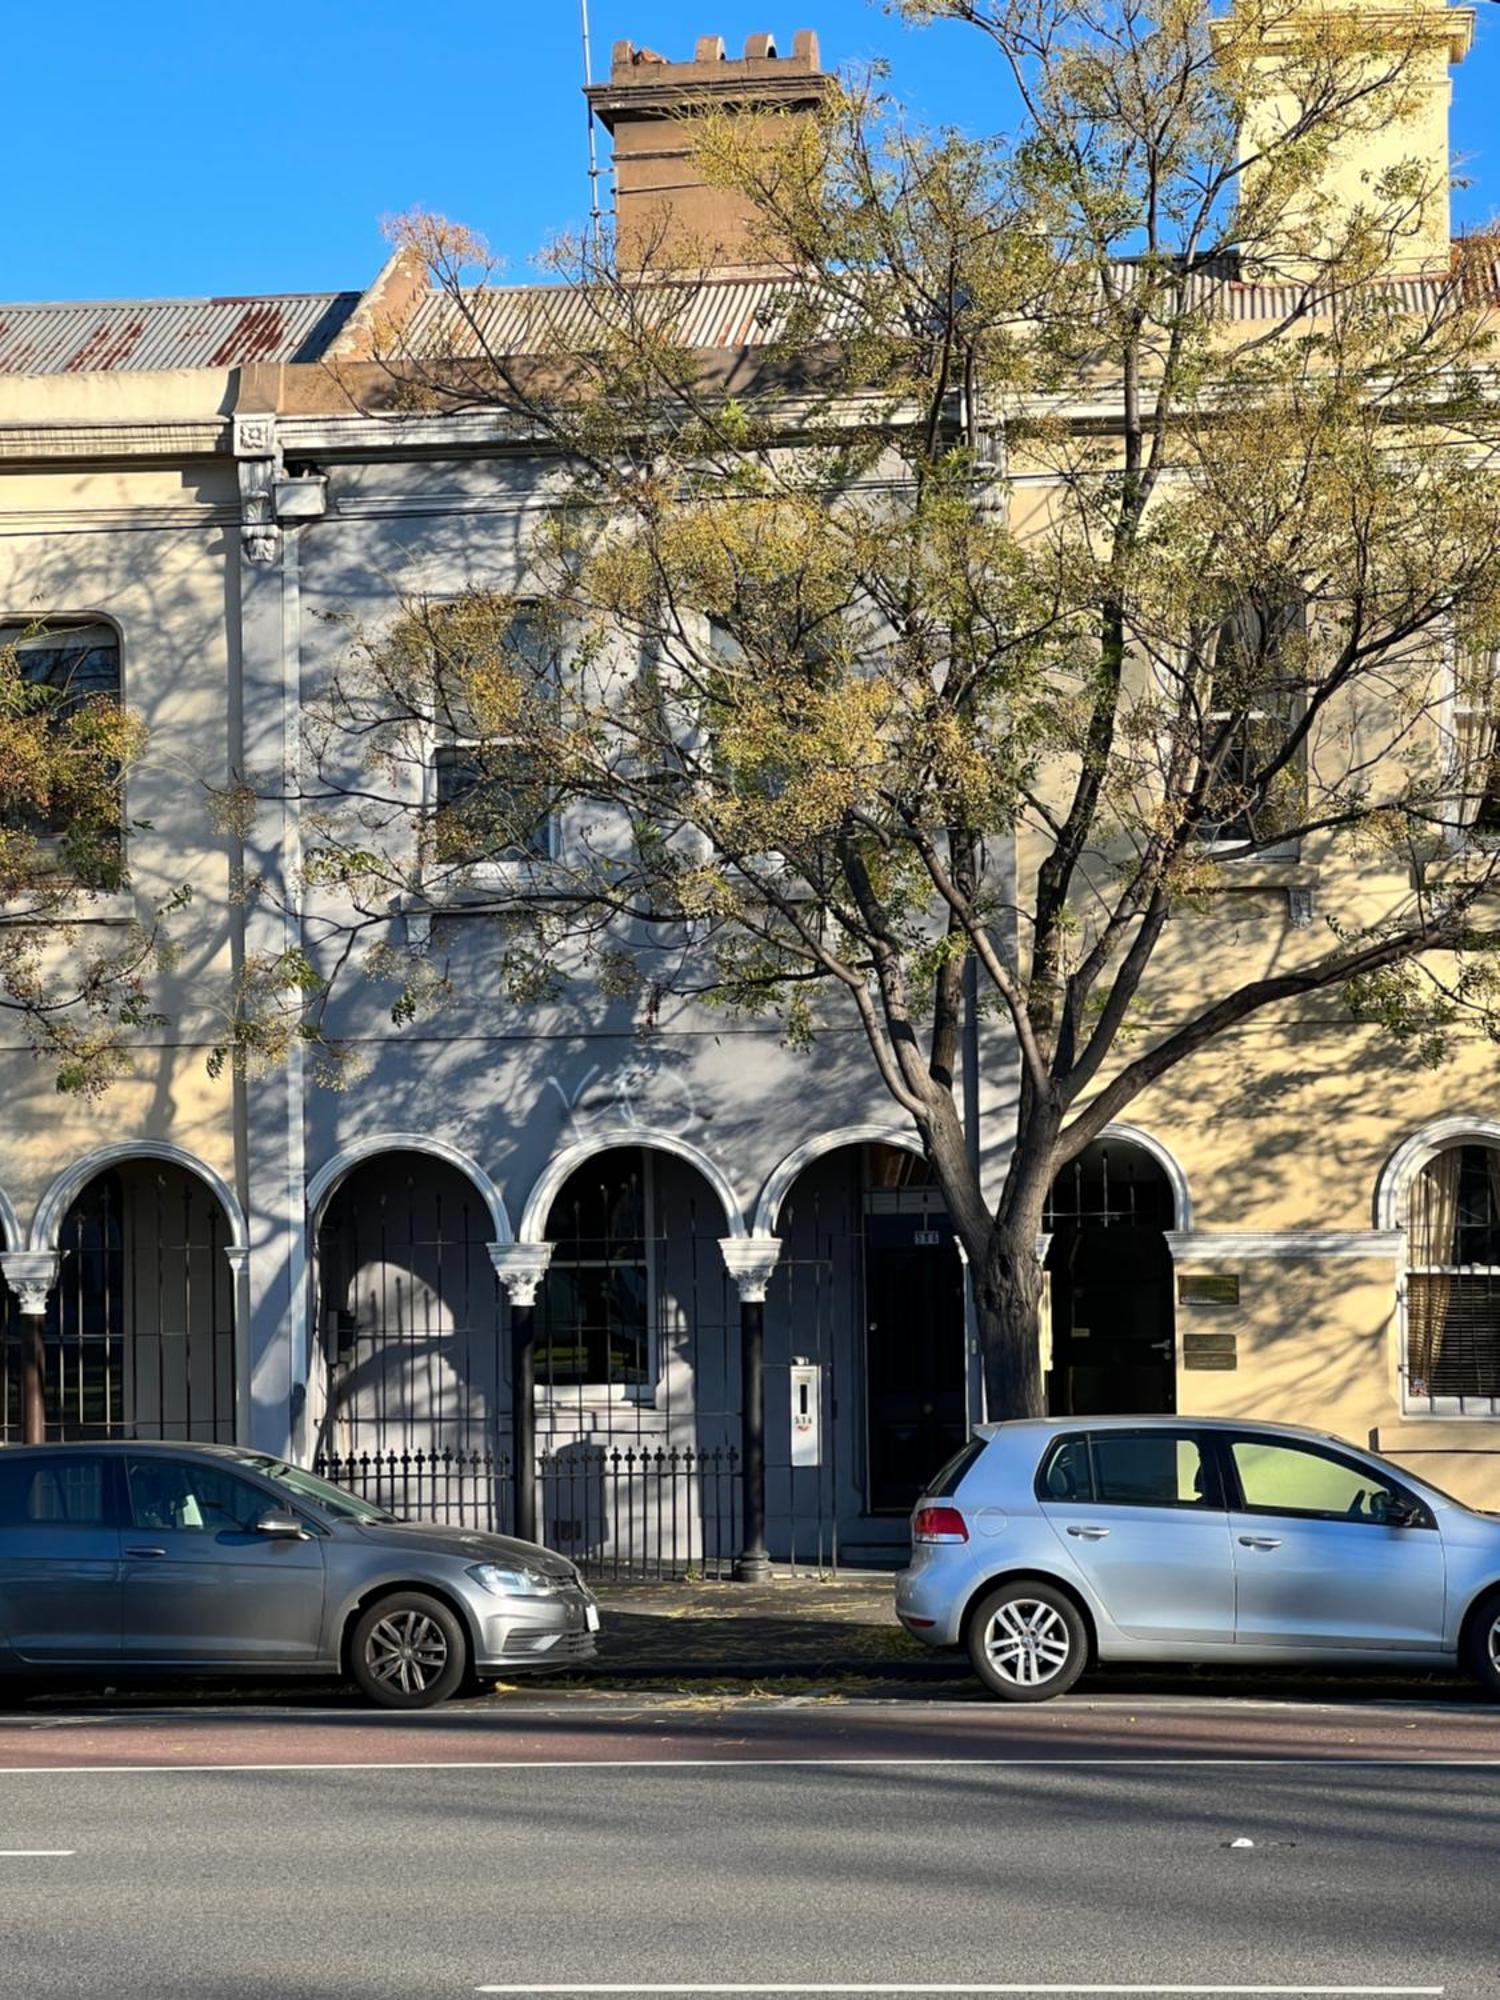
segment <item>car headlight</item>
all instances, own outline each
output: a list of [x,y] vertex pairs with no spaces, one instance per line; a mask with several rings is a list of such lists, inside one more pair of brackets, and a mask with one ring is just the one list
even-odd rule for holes
[[520,1597],[539,1597],[553,1594],[555,1587],[551,1579],[539,1572],[524,1568],[487,1563],[470,1566],[466,1573],[484,1589],[498,1595]]

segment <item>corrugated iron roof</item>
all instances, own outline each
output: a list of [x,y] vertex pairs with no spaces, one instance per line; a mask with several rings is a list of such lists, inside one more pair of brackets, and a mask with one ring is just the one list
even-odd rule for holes
[[[401,326],[399,349],[414,357],[472,353],[475,334],[490,353],[523,355],[556,342],[586,342],[590,329],[621,328],[620,301],[631,294],[608,293],[605,311],[591,305],[582,289],[568,285],[512,287],[488,287],[464,293],[464,310],[445,292],[430,292]],[[803,285],[774,276],[675,282],[661,279],[636,290],[642,314],[684,346],[701,349],[732,349],[763,346],[780,337],[788,305],[806,295]],[[831,302],[826,335],[834,338],[845,309]]]
[[0,375],[22,375],[230,367],[258,362],[307,362],[319,359],[360,302],[360,292],[323,293],[172,300],[82,302],[0,305]]
[[[604,310],[593,307],[580,289],[567,285],[476,288],[463,294],[463,307],[448,293],[430,292],[405,322],[391,348],[414,359],[471,356],[480,343],[489,353],[521,355],[555,346],[586,345],[591,329],[623,331],[625,294],[607,293]],[[641,313],[683,346],[702,349],[757,348],[776,341],[784,331],[788,304],[807,297],[805,284],[783,277],[656,281],[640,287]],[[1327,302],[1298,284],[1244,281],[1233,260],[1223,259],[1194,276],[1188,289],[1193,307],[1235,322],[1269,322],[1327,311]],[[1451,302],[1452,280],[1442,277],[1397,277],[1387,282],[1403,312],[1429,315]],[[830,299],[822,337],[833,339],[856,317],[848,302]],[[1139,266],[1124,260],[1115,269],[1116,282],[1126,292],[1139,280]],[[1489,284],[1490,295],[1500,298],[1499,268]]]

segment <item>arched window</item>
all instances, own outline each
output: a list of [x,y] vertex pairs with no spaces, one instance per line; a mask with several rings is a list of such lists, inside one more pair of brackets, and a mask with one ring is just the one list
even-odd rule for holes
[[1488,1414],[1500,1410],[1500,1147],[1465,1142],[1441,1150],[1416,1174],[1408,1192],[1405,1369],[1407,1403],[1418,1408]]

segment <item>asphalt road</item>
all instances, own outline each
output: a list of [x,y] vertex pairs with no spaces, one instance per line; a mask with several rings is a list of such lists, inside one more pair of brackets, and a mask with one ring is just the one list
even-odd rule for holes
[[1477,1707],[1076,1698],[1027,1712],[944,1705],[605,1701],[463,1707],[412,1720],[341,1710],[30,1711],[0,1721],[0,1994],[309,2000],[509,1993],[799,1988],[871,1991],[1500,1993],[1500,1713]]

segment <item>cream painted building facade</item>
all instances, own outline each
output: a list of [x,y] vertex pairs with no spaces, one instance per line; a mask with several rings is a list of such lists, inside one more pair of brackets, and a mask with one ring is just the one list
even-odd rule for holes
[[[397,1502],[529,1525],[584,1558],[636,1560],[649,1506],[672,1527],[672,1563],[763,1562],[745,1518],[747,1444],[763,1453],[764,1545],[775,1555],[889,1557],[921,1480],[982,1411],[958,1254],[938,1195],[853,1033],[795,1057],[769,1032],[681,1011],[644,1038],[631,1010],[596,993],[523,1014],[493,1001],[492,939],[459,909],[422,935],[393,907],[392,943],[445,954],[467,999],[430,1028],[398,1032],[373,987],[347,989],[334,1024],[367,1058],[355,1089],[328,1091],[293,1060],[249,1079],[208,1069],[240,967],[305,945],[299,752],[304,704],[334,660],[342,618],[378,625],[411,590],[439,599],[474,585],[525,591],[524,543],[546,467],[499,419],[358,416],[327,365],[357,368],[382,312],[414,303],[410,268],[395,260],[364,295],[10,309],[0,336],[0,622],[12,630],[112,634],[121,693],[152,733],[126,802],[132,890],[86,913],[99,930],[185,880],[195,891],[161,1003],[171,1026],[140,1036],[129,1077],[92,1105],[58,1096],[49,1073],[0,1028],[0,1261],[7,1280],[4,1435],[20,1436],[25,1358],[42,1353],[48,1434],[230,1437],[323,1464]],[[1451,1201],[1479,1202],[1500,1143],[1500,1089],[1488,1044],[1430,1072],[1329,1010],[1254,1023],[1143,1097],[1056,1191],[1045,1253],[1052,1280],[1048,1394],[1057,1411],[1121,1407],[1313,1422],[1375,1446],[1481,1504],[1500,1505],[1500,1308],[1484,1318],[1500,1272],[1412,1269],[1412,1203],[1446,1173]],[[1277,965],[1309,948],[1312,921],[1397,889],[1313,850],[1243,869],[1165,954],[1151,1021],[1170,1021],[1184,970],[1223,956]],[[1015,1051],[988,1030],[969,1094],[982,1158],[996,1179],[1014,1115]],[[701,337],[732,365],[760,324],[765,288],[745,273],[703,285]],[[1464,1304],[1465,1348],[1413,1368],[1412,1311],[1431,1313],[1434,1281]],[[764,37],[745,61],[800,101],[818,70],[817,44],[802,36],[786,58]],[[227,827],[213,795],[243,772],[269,799],[249,827]],[[601,109],[627,124],[640,65],[622,46]],[[1437,8],[1444,62],[1423,104],[1424,134],[1468,16]],[[737,70],[711,42],[683,69]],[[272,892],[248,902],[235,889],[248,874]]]

